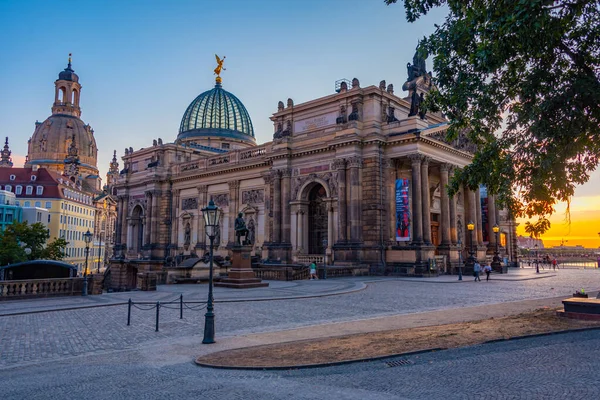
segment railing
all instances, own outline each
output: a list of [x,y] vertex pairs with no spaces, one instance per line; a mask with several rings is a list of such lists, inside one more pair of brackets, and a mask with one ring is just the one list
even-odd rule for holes
[[324,256],[325,255],[297,255],[296,258],[297,262],[301,264],[307,264],[307,265],[313,262],[317,264],[323,264]]
[[[79,277],[77,278],[63,278],[51,279],[29,280],[20,280],[0,281],[0,300],[11,299],[37,297],[60,296],[81,295],[83,283],[83,278]],[[91,290],[91,285],[88,286]]]
[[308,279],[309,275],[309,271],[308,267],[292,268],[294,267],[259,267],[257,268],[253,268],[253,272],[255,273],[256,277],[261,279],[268,280],[273,280],[288,281]]

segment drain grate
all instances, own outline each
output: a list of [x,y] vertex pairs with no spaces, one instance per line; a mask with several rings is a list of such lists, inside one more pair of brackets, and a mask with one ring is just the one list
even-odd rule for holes
[[413,362],[407,359],[401,359],[397,360],[391,361],[384,363],[389,367],[395,367],[400,366],[409,365],[413,364]]

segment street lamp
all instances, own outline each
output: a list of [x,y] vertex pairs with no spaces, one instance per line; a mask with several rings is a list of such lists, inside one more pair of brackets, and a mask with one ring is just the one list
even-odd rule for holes
[[538,245],[537,242],[534,246],[535,252],[536,261],[535,259],[536,265],[536,273],[539,273],[539,269],[538,254]]
[[470,232],[470,248],[468,260],[469,265],[473,266],[474,265],[476,260],[475,261],[473,246],[473,240],[474,242],[473,235],[475,226],[473,222],[471,221],[467,224],[467,228]]
[[327,248],[328,242],[327,238],[323,238],[322,240],[322,244],[324,249],[323,270],[323,279],[327,279],[327,275],[326,258]]
[[459,267],[458,265],[459,271],[458,276],[458,280],[461,281],[463,280],[462,271],[462,262],[463,264],[462,257],[462,243],[460,237],[458,240],[458,245]]
[[502,270],[501,263],[499,256],[499,233],[500,229],[498,225],[494,225],[492,229],[495,234],[495,241],[496,239],[494,255],[492,263],[492,269],[495,270]]
[[101,252],[102,246],[102,231],[101,233],[100,231],[98,241],[99,239],[98,248],[98,254],[97,271],[98,275],[100,272],[100,262],[101,256],[102,250]]
[[209,274],[209,288],[207,306],[207,311],[205,315],[205,322],[204,337],[202,343],[207,344],[215,343],[214,335],[215,331],[213,305],[213,243],[219,228],[219,222],[221,215],[221,211],[214,203],[212,199],[211,199],[207,207],[201,209],[204,221],[206,233],[210,241]]
[[87,270],[88,266],[89,246],[92,240],[93,235],[88,228],[87,233],[83,234],[84,240],[86,245],[85,252],[86,257],[85,262],[84,278],[82,296],[87,296],[88,292]]

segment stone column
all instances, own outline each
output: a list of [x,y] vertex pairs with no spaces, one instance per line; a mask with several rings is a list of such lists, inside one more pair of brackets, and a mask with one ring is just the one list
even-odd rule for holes
[[[266,243],[271,241],[271,221],[273,216],[272,214],[271,193],[271,189],[272,177],[270,173],[266,173],[262,175],[264,182],[264,213],[263,234],[263,239],[262,244]],[[256,231],[256,239],[258,243],[259,233]]]
[[482,222],[481,201],[480,191],[479,188],[475,191],[475,198],[476,216],[477,220],[476,225],[476,230],[477,244],[482,246],[483,242],[483,226]]
[[151,223],[153,204],[153,200],[152,202],[153,195],[152,191],[146,191],[145,194],[146,208],[144,218],[144,236],[143,245],[149,245],[151,242],[151,237],[152,225]]
[[116,233],[115,234],[115,239],[116,245],[122,245],[123,243],[121,236],[123,220],[123,210],[125,201],[124,200],[124,196],[120,195],[119,195],[117,199],[118,199],[117,212],[117,222],[115,226]]
[[353,242],[357,242],[361,241],[361,207],[360,194],[361,190],[360,181],[360,168],[362,168],[363,162],[362,157],[352,157],[348,159],[350,194],[349,214],[350,218],[350,240]]
[[122,198],[122,211],[120,224],[121,228],[121,236],[120,240],[121,244],[125,244],[128,248],[128,220],[129,214],[128,216],[129,196],[125,194]]
[[382,215],[383,219],[382,224],[384,246],[386,242],[394,242],[396,235],[395,229],[396,223],[396,212],[395,195],[396,161],[393,159],[383,159],[383,164],[382,168],[383,172],[383,187],[384,193],[382,205],[383,209]]
[[208,205],[208,185],[197,185],[198,197],[198,235],[197,246],[205,252],[207,248],[207,238],[205,228],[204,219],[201,210]]
[[273,202],[272,206],[273,210],[273,243],[281,243],[281,186],[280,171],[275,169],[272,173],[273,185]]
[[172,205],[173,209],[172,213],[173,217],[172,225],[171,238],[171,242],[174,247],[177,248],[179,247],[178,239],[179,223],[179,212],[178,212],[180,205],[180,195],[181,189],[175,189],[173,195],[173,203]]
[[430,157],[424,157],[421,166],[421,177],[422,181],[421,185],[422,195],[422,216],[423,236],[423,240],[425,244],[431,244],[431,216],[430,203],[429,180],[429,165]]
[[348,227],[347,222],[347,211],[346,188],[346,164],[345,159],[340,158],[333,161],[333,169],[338,170],[338,212],[339,216],[338,237],[338,242],[343,242],[347,241],[347,231]]
[[[465,187],[465,194],[468,199],[468,210],[465,211],[465,233],[467,241],[466,245],[471,246],[471,240],[474,247],[478,244],[477,233],[477,225],[476,200],[475,192],[471,190],[467,187]],[[475,230],[472,234],[469,230],[468,232],[467,225],[472,222],[475,226]]]
[[282,203],[281,208],[282,212],[281,223],[281,234],[282,242],[287,243],[291,243],[291,208],[290,204],[291,190],[291,169],[286,168],[281,171],[282,176],[281,191],[281,199]]
[[228,242],[227,247],[230,247],[234,245],[236,240],[235,233],[235,219],[237,218],[238,208],[238,196],[240,184],[239,180],[228,181],[229,189],[229,219],[228,223],[229,227],[228,232]]
[[159,226],[160,221],[159,212],[159,200],[163,193],[159,190],[152,190],[152,198],[151,229],[150,244],[157,244],[159,241]]
[[451,243],[454,245],[458,244],[457,218],[457,195],[450,197],[449,202],[450,226],[450,231]]
[[495,196],[488,194],[488,228],[489,244],[489,248],[493,251],[495,251],[496,241],[496,234],[493,230],[493,226],[497,224],[496,215]]
[[442,236],[441,245],[447,246],[451,244],[451,228],[450,207],[450,203],[448,194],[447,190],[448,182],[448,174],[450,166],[449,164],[444,163],[440,165],[441,193],[441,232]]
[[411,161],[412,178],[411,181],[412,203],[411,207],[412,227],[412,240],[413,244],[423,244],[422,206],[421,197],[422,196],[421,185],[421,163],[423,156],[419,154],[414,154],[409,157]]

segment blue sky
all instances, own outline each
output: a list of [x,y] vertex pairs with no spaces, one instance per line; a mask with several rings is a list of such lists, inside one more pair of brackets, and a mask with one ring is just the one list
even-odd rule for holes
[[291,97],[296,104],[333,93],[336,79],[358,77],[362,86],[377,85],[383,78],[399,92],[406,77],[406,64],[411,61],[418,39],[433,31],[433,22],[442,22],[444,11],[439,9],[430,17],[413,24],[406,23],[402,5],[387,6],[380,0],[255,0],[89,1],[65,2],[22,0],[2,0],[0,4],[0,81],[3,91],[0,113],[0,136],[8,136],[14,157],[26,155],[28,138],[32,135],[35,121],[48,118],[54,97],[54,83],[60,71],[66,67],[68,53],[73,53],[73,68],[80,77],[82,119],[94,128],[99,151],[98,165],[103,178],[115,148],[119,157],[126,146],[137,149],[151,145],[153,139],[160,137],[167,142],[175,140],[183,113],[196,96],[214,86],[215,53],[226,57],[223,87],[237,96],[247,107],[253,122],[258,144],[271,140],[273,131],[269,117],[276,110],[277,102]]

